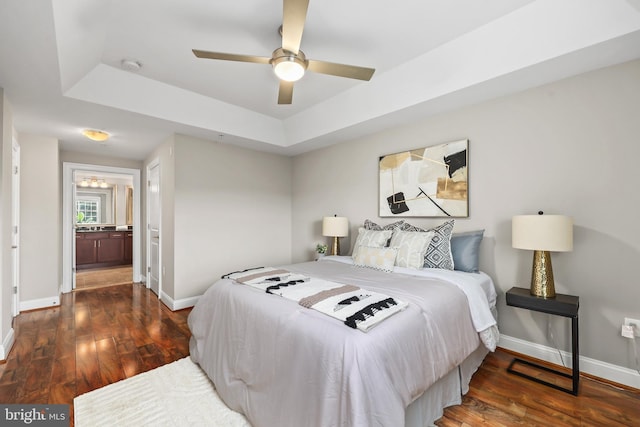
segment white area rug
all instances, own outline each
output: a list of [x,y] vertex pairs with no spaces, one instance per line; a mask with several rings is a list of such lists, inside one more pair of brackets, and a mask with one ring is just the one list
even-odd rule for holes
[[190,426],[225,427],[252,427],[243,415],[231,410],[222,402],[208,378],[199,367],[188,357],[76,397],[74,401],[75,427],[150,426]]

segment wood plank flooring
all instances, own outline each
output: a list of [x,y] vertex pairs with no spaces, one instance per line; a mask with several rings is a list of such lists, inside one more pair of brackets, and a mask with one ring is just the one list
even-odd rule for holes
[[[438,427],[465,426],[605,426],[640,426],[640,390],[625,389],[584,376],[580,377],[579,395],[575,396],[509,373],[506,370],[515,354],[499,348],[497,351],[488,355],[472,379],[469,392],[463,398],[462,404],[445,409],[443,417],[435,423]],[[571,380],[547,374],[537,369],[519,370],[564,387],[571,387]],[[535,360],[539,364],[548,365],[560,370],[560,368]],[[522,355],[516,354],[519,358],[533,360]]]
[[186,322],[190,309],[173,312],[161,303],[154,294],[141,284],[130,284],[111,286],[62,294],[60,307],[21,313],[14,322],[15,342],[5,363],[0,366],[0,403],[56,403],[73,405],[73,397],[112,383],[155,368],[187,356],[190,333]]
[[132,265],[127,265],[125,266],[119,266],[95,269],[79,270],[76,273],[76,290],[106,286],[109,285],[132,283],[133,271]]
[[[129,284],[73,292],[62,296],[60,307],[22,313],[17,317],[14,326],[17,338],[5,364],[0,364],[0,403],[62,403],[72,405],[75,396],[188,356],[189,330],[187,324],[189,309],[172,312],[159,302],[156,296],[142,285]],[[506,368],[514,355],[499,349],[488,356],[472,380],[469,393],[464,397],[462,405],[447,408],[442,418],[435,423],[438,427],[462,426],[640,426],[640,390],[622,390],[586,377],[581,378],[580,393],[577,397],[508,373]]]

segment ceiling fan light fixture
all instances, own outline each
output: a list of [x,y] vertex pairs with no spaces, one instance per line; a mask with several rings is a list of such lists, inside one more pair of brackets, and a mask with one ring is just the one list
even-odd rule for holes
[[107,140],[110,136],[109,134],[103,131],[91,129],[86,129],[82,131],[83,135],[91,140],[101,142]]
[[291,82],[297,81],[303,77],[305,71],[304,66],[297,62],[293,60],[286,60],[286,59],[278,62],[274,62],[274,72],[279,79]]
[[300,80],[303,76],[307,67],[307,62],[304,55],[300,50],[298,55],[292,53],[280,48],[274,51],[271,62],[274,72],[279,79],[290,82],[294,82]]

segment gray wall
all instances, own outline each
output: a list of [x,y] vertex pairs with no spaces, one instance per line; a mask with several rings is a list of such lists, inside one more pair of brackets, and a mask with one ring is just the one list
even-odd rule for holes
[[[320,223],[322,216],[336,214],[349,217],[352,235],[341,243],[345,249],[354,242],[358,227],[367,218],[383,223],[392,222],[393,218],[378,218],[378,157],[385,154],[469,138],[470,218],[456,221],[455,231],[486,229],[482,250],[481,268],[494,278],[499,294],[499,326],[502,334],[546,346],[554,346],[547,332],[548,321],[554,329],[558,346],[570,351],[569,328],[566,320],[505,306],[504,293],[513,286],[529,287],[532,252],[511,248],[511,216],[539,211],[572,216],[575,223],[573,252],[552,254],[557,292],[580,295],[580,343],[582,356],[624,367],[635,368],[629,341],[619,335],[624,316],[640,319],[640,289],[636,264],[640,261],[639,181],[640,136],[640,60],[574,77],[520,93],[425,119],[420,122],[298,156],[293,162],[293,261],[312,260],[314,244],[322,240]],[[423,226],[439,224],[442,220],[415,218],[410,222]]]
[[176,301],[201,295],[220,276],[230,271],[260,265],[273,265],[289,263],[291,258],[291,158],[249,150],[181,135],[175,135],[147,159],[147,164],[156,157],[160,159],[162,222],[161,240],[165,273],[161,289]]
[[68,151],[60,151],[60,163],[67,162],[85,164],[91,164],[103,166],[118,167],[123,168],[138,169],[142,169],[142,161],[128,159],[124,159],[115,157],[76,152]]
[[58,140],[54,138],[23,134],[19,134],[21,160],[20,191],[21,195],[20,206],[20,250],[20,302],[51,298],[58,299],[61,280],[61,237],[60,170],[58,162]]

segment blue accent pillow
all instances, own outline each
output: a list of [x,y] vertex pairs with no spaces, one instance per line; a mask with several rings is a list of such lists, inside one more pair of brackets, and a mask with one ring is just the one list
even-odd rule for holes
[[479,230],[473,231],[452,234],[450,243],[454,264],[454,269],[460,271],[477,273],[479,270],[479,247],[483,237],[484,230]]

